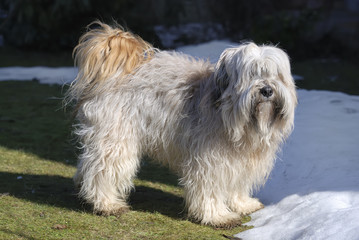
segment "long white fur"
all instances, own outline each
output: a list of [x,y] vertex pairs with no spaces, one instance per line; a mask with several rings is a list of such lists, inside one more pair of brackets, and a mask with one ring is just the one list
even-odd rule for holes
[[[190,217],[202,223],[217,226],[229,226],[238,221],[242,215],[258,210],[262,205],[257,199],[251,198],[254,189],[264,184],[272,168],[279,146],[293,129],[294,111],[297,102],[294,83],[291,75],[288,57],[281,49],[271,46],[258,46],[253,43],[247,43],[234,48],[226,49],[222,54],[217,64],[213,65],[205,61],[193,58],[181,53],[153,50],[153,56],[148,60],[140,63],[130,74],[124,75],[118,72],[104,80],[93,89],[88,99],[80,94],[89,91],[81,79],[87,76],[82,76],[71,86],[68,98],[79,103],[77,115],[78,123],[74,125],[82,150],[79,160],[78,169],[74,179],[79,188],[79,195],[93,206],[95,211],[107,214],[115,214],[128,208],[126,201],[143,156],[147,155],[166,166],[178,174],[180,184],[184,187],[186,208]],[[269,101],[260,94],[260,88],[270,85],[274,92]],[[82,55],[78,61],[87,62],[86,55]]]

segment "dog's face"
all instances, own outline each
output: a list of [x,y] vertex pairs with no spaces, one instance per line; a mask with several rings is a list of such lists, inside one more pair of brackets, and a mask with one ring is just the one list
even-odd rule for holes
[[239,140],[243,132],[249,128],[256,131],[262,135],[266,135],[274,130],[280,130],[285,137],[291,132],[294,116],[294,109],[297,103],[294,80],[291,75],[289,59],[286,53],[278,48],[270,46],[264,46],[260,47],[252,43],[248,43],[236,48],[226,49],[222,54],[215,68],[215,78],[217,89],[218,100],[220,103],[223,121],[231,135],[234,141]]

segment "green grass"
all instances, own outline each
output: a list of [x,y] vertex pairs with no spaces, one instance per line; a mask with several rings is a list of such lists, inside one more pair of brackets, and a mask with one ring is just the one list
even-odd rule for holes
[[72,54],[71,51],[59,52],[41,52],[29,50],[28,51],[24,51],[13,48],[0,48],[0,67],[19,66],[29,67],[32,66],[46,66],[50,67],[67,66],[73,66]]
[[343,60],[328,59],[324,60],[316,59],[299,62],[293,62],[292,66],[293,68],[293,73],[294,73],[303,77],[305,79],[295,82],[299,88],[308,89],[324,90],[339,91],[344,92],[350,94],[359,95],[359,72],[358,63],[350,62]]
[[[64,90],[59,86],[42,85],[35,82],[8,81],[0,83],[0,239],[225,239],[222,234],[230,236],[251,227],[247,226],[238,227],[231,230],[215,229],[208,226],[202,226],[186,219],[183,205],[182,190],[177,184],[176,177],[165,168],[156,165],[145,159],[142,164],[141,170],[135,182],[136,189],[130,196],[131,211],[118,218],[112,216],[106,217],[94,215],[89,206],[82,204],[75,194],[72,178],[75,171],[76,155],[70,143],[71,136],[70,131],[71,117],[61,109],[61,100]],[[244,217],[243,222],[249,221],[250,217]]]

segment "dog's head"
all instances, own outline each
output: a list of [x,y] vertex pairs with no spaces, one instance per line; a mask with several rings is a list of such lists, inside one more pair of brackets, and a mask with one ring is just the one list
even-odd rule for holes
[[258,46],[253,43],[248,43],[235,48],[225,49],[215,67],[215,72],[214,77],[215,85],[214,98],[221,111],[223,123],[231,135],[232,139],[235,141],[239,140],[243,134],[243,131],[254,130],[262,135],[267,135],[276,130],[281,133],[283,137],[289,135],[292,129],[294,117],[294,111],[297,101],[295,86],[291,73],[289,60],[287,54],[279,48],[272,46]]

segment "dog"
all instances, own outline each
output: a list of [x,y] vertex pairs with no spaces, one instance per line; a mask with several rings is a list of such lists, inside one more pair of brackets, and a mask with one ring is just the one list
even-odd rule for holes
[[95,212],[104,215],[119,215],[129,209],[126,199],[134,186],[133,181],[139,168],[141,157],[147,156],[168,167],[179,176],[179,183],[184,189],[185,205],[189,218],[202,224],[220,227],[231,227],[239,225],[242,216],[263,208],[259,200],[251,197],[254,190],[264,184],[273,167],[277,153],[285,139],[289,136],[293,128],[294,114],[297,101],[295,86],[291,73],[288,55],[282,50],[274,46],[267,45],[259,46],[251,42],[224,50],[216,64],[176,52],[158,50],[135,34],[125,30],[119,25],[111,26],[98,21],[90,24],[74,50],[74,59],[79,71],[77,76],[67,92],[66,101],[74,104],[76,120],[74,127],[81,151],[74,181],[79,190],[79,196],[92,205]]

